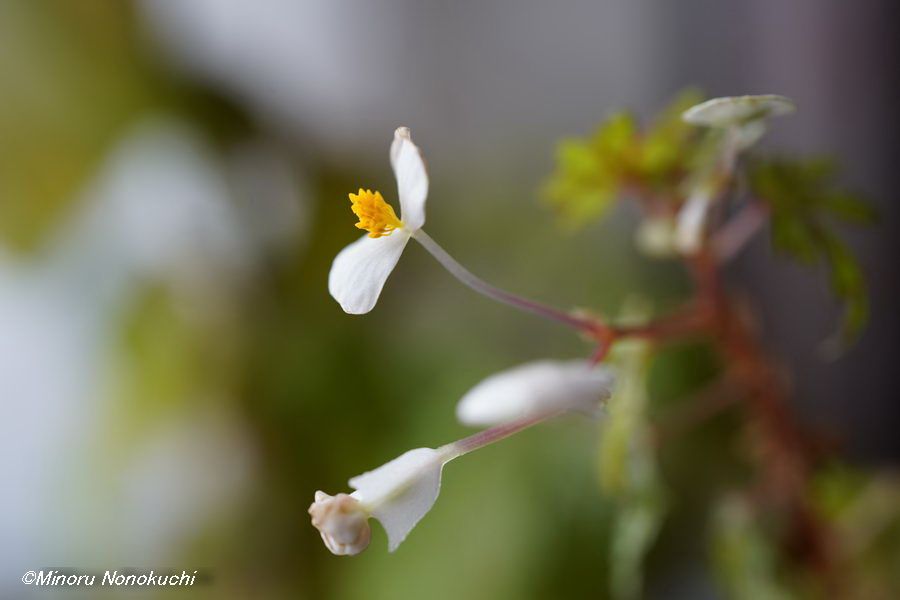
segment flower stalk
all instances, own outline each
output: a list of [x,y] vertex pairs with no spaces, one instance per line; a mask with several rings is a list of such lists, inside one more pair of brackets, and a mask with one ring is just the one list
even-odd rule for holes
[[444,446],[439,449],[450,460],[484,447],[507,438],[526,429],[560,415],[564,411],[556,410],[523,418],[507,423],[495,426]]
[[424,231],[420,229],[413,234],[413,238],[417,241],[454,277],[469,288],[491,299],[523,311],[531,313],[566,325],[582,331],[595,331],[600,325],[596,320],[579,317],[503,290],[486,282],[472,273],[457,261]]

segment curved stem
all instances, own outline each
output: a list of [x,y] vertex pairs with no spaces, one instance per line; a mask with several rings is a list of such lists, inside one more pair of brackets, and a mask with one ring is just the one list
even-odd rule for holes
[[446,457],[445,462],[511,436],[521,431],[559,415],[565,411],[553,411],[526,417],[490,428],[444,446],[439,449]]
[[448,271],[461,282],[475,291],[487,297],[526,312],[559,322],[579,330],[595,332],[604,326],[593,319],[580,318],[559,310],[519,296],[493,286],[473,274],[460,264],[424,231],[420,229],[411,235]]

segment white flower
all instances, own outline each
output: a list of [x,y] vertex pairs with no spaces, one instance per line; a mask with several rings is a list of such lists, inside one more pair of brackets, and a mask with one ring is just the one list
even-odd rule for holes
[[374,470],[352,478],[349,483],[356,490],[352,495],[358,499],[383,526],[388,536],[389,551],[393,552],[404,540],[410,531],[432,507],[439,493],[443,466],[451,457],[441,451],[429,448],[419,448],[410,451]]
[[740,125],[751,121],[789,114],[796,110],[796,106],[792,100],[783,96],[770,94],[766,95],[757,95],[714,98],[694,106],[685,111],[682,116],[683,120],[691,124],[714,127],[729,127],[733,125]]
[[350,194],[353,212],[360,218],[357,228],[368,230],[368,234],[345,248],[335,257],[329,276],[329,292],[348,314],[363,314],[372,310],[388,277],[394,268],[411,236],[423,226],[425,221],[425,205],[428,189],[428,178],[424,162],[417,146],[411,141],[409,128],[401,127],[396,130],[390,152],[390,159],[398,185],[398,194],[401,211],[399,219],[390,205],[386,203],[380,193],[360,188],[357,194]]
[[584,360],[566,361],[548,361],[528,363],[490,376],[470,390],[459,402],[456,409],[458,420],[467,425],[492,425],[509,422],[513,420],[568,410],[582,411],[593,414],[599,410],[602,401],[610,398],[614,377],[607,368],[593,366]]
[[477,386],[464,397],[458,408],[460,419],[469,424],[494,423],[499,425],[438,448],[418,448],[407,452],[376,469],[353,478],[348,482],[355,492],[333,496],[318,491],[309,512],[328,549],[336,555],[354,555],[365,549],[370,541],[369,518],[376,518],[387,532],[389,552],[396,550],[412,529],[433,506],[439,494],[443,466],[452,459],[500,440],[564,411],[576,410],[594,413],[599,409],[601,401],[609,398],[613,377],[607,369],[593,367],[586,361],[555,362],[544,361],[529,364],[494,375]]
[[388,537],[389,551],[393,552],[404,540],[410,531],[432,507],[439,493],[443,465],[456,456],[447,446],[440,450],[421,448],[411,450],[374,470],[352,478],[349,483],[356,491],[331,497],[321,492],[316,492],[316,501],[309,509],[313,525],[318,528],[328,549],[338,555],[358,554],[368,546],[370,533],[368,519],[374,517],[383,525]]
[[714,98],[689,108],[682,115],[683,121],[696,125],[719,128],[724,131],[716,167],[694,184],[677,217],[675,244],[680,253],[689,255],[697,252],[702,244],[709,212],[726,180],[721,177],[721,171],[729,174],[733,171],[738,154],[757,143],[766,132],[766,122],[769,118],[789,114],[796,110],[795,104],[787,97],[776,95],[747,96]]

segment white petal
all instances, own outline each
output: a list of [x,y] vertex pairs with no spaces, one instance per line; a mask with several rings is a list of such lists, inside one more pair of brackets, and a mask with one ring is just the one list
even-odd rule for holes
[[610,397],[614,377],[608,369],[600,367],[592,367],[585,361],[540,361],[526,364],[488,377],[468,392],[457,405],[457,417],[463,424],[477,426],[489,426],[554,410],[583,410],[593,413],[598,409],[601,401]]
[[694,106],[683,113],[682,117],[684,121],[697,125],[717,127],[724,127],[744,122],[748,120],[763,119],[788,114],[796,110],[796,106],[792,100],[783,96],[771,95],[762,95],[715,98]]
[[352,494],[370,510],[372,515],[381,522],[388,536],[389,551],[393,552],[407,536],[410,531],[432,507],[439,493],[444,455],[436,450],[429,448],[419,448],[410,451],[376,469],[353,478],[349,483],[357,491]]
[[418,147],[412,142],[409,128],[401,127],[396,130],[390,153],[390,159],[398,185],[398,193],[401,210],[400,218],[411,232],[419,229],[425,224],[425,204],[428,191],[428,177],[424,161]]
[[333,298],[338,301],[345,312],[352,314],[363,314],[369,312],[375,305],[386,280],[394,268],[410,236],[405,230],[395,230],[392,234],[377,238],[363,237],[347,246],[335,257],[329,275],[329,291]]

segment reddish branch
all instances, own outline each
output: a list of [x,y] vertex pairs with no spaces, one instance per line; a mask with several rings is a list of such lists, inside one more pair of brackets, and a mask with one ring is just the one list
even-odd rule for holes
[[[806,436],[790,410],[785,383],[761,346],[747,318],[728,295],[721,277],[721,265],[739,252],[764,222],[767,212],[763,204],[753,203],[708,238],[702,252],[685,259],[685,264],[695,283],[694,297],[681,309],[639,326],[611,326],[599,323],[591,332],[599,344],[591,360],[599,363],[616,341],[629,338],[640,338],[662,343],[690,336],[704,336],[711,340],[728,366],[726,376],[731,383],[733,393],[748,412],[748,432],[756,443],[754,458],[758,461],[759,489],[766,504],[781,513],[788,525],[783,543],[787,554],[819,575],[833,595],[838,585],[834,564],[830,529],[818,516],[808,497],[810,473],[814,457]],[[696,414],[687,415],[687,424],[711,416],[731,402],[711,402],[706,406],[697,406]]]

